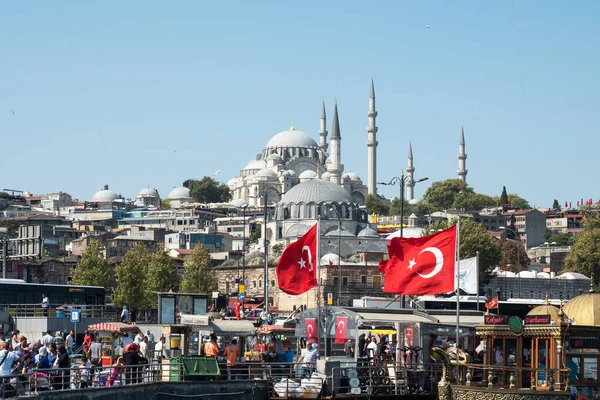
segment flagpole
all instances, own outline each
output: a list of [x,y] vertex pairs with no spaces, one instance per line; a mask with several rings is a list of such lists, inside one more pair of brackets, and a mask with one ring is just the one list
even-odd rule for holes
[[[317,264],[316,268],[318,288],[317,293],[317,306],[318,310],[317,323],[317,331],[318,333],[317,338],[319,345],[319,349],[320,351],[320,345],[321,339],[320,335],[321,329],[321,287],[322,287],[321,283],[320,262],[320,216],[318,214],[317,219],[316,256]],[[321,352],[319,351],[318,354]]]
[[456,239],[456,294],[456,338],[457,358],[458,361],[458,354],[460,339],[460,325],[459,321],[460,311],[460,303],[459,299],[460,287],[460,276],[459,272],[460,266],[460,217],[459,215],[457,220]]
[[476,266],[477,290],[477,311],[479,311],[480,307],[479,285],[479,251],[477,251],[476,254]]

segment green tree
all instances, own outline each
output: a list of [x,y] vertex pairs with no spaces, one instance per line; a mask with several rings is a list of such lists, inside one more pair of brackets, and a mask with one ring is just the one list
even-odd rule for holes
[[139,244],[126,253],[121,264],[116,267],[116,282],[117,286],[113,296],[113,301],[116,306],[121,307],[127,305],[130,310],[139,310],[149,306],[146,294],[147,276],[148,266],[151,260],[151,257],[145,245],[146,244]]
[[501,259],[498,265],[502,270],[507,270],[516,273],[525,270],[530,263],[530,260],[523,246],[520,242],[509,240],[500,240]]
[[183,186],[190,189],[190,194],[195,202],[204,203],[213,203],[228,202],[231,198],[229,188],[226,184],[220,183],[210,177],[206,176],[200,180],[190,179],[184,181]]
[[273,245],[271,250],[274,258],[278,257],[279,256],[283,253],[283,251],[285,248],[284,244],[280,243]]
[[20,224],[17,220],[13,219],[9,219],[5,220],[0,220],[0,227],[5,228],[7,228],[7,231],[9,235],[16,235],[18,231]]
[[569,271],[581,273],[594,278],[594,286],[597,286],[600,279],[600,217],[592,217],[584,220],[584,230],[576,236],[574,245],[565,260],[563,272]]
[[431,212],[446,210],[450,209],[453,207],[456,197],[459,193],[472,194],[474,193],[473,189],[470,187],[463,181],[459,179],[446,179],[448,180],[433,182],[432,185],[426,190],[422,200],[428,207]]
[[[460,259],[475,257],[479,251],[479,280],[480,286],[488,282],[492,277],[492,271],[497,266],[501,259],[501,254],[500,247],[496,239],[490,236],[484,226],[469,219],[461,219],[460,226],[460,246],[459,251],[460,255]],[[422,234],[429,235],[431,230],[435,232],[441,229],[446,229],[456,224],[458,220],[454,219],[450,222],[445,221],[439,222],[435,222],[428,227],[424,228]]]
[[510,194],[508,195],[509,199],[509,203],[511,208],[518,209],[530,209],[532,208],[528,202],[528,201],[521,197],[516,194]]
[[147,303],[153,307],[157,307],[157,296],[155,292],[167,292],[170,290],[177,292],[179,288],[180,280],[177,274],[177,268],[175,262],[169,255],[163,245],[155,253],[150,255],[150,261],[147,267],[147,274],[144,287],[146,289]]
[[388,215],[391,216],[400,215],[401,213],[401,205],[403,209],[403,215],[407,216],[411,214],[411,211],[410,206],[407,201],[401,202],[399,198],[394,198],[391,202],[388,211]]
[[559,204],[557,199],[555,199],[553,200],[552,209],[556,210],[559,210],[561,208]]
[[202,244],[199,244],[194,248],[194,252],[185,261],[183,267],[184,270],[181,285],[181,291],[188,293],[199,293],[208,294],[217,289],[217,281],[215,272],[211,264],[211,256]]
[[509,204],[509,200],[508,195],[506,190],[506,186],[503,186],[503,189],[500,198],[500,205],[504,206]]
[[100,286],[105,288],[107,292],[111,292],[115,284],[115,275],[114,267],[105,258],[103,252],[103,246],[95,239],[91,239],[83,253],[80,261],[75,269],[71,273],[72,279],[70,283],[74,285],[95,286]]
[[161,205],[160,209],[162,209],[166,210],[171,208],[170,199],[164,198],[166,199],[161,199]]
[[479,211],[487,207],[495,206],[497,203],[492,197],[484,194],[465,192],[459,192],[455,197],[452,207],[454,209],[469,211]]
[[365,200],[365,205],[366,209],[369,214],[384,215],[388,215],[389,208],[382,199],[372,194],[368,194]]
[[559,246],[572,246],[575,242],[575,237],[566,233],[555,233],[557,234],[550,235],[546,241],[551,244],[555,244]]

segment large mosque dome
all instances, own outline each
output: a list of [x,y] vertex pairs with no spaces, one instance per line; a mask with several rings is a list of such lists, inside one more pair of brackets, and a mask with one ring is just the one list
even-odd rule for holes
[[159,197],[159,194],[157,190],[153,188],[144,188],[138,193],[137,198],[148,197]]
[[345,203],[354,203],[351,195],[340,186],[332,182],[318,179],[312,179],[299,184],[293,187],[285,194],[280,202],[281,204],[300,203],[315,203],[317,204],[326,202]]
[[589,326],[600,326],[600,293],[596,293],[593,289],[589,293],[585,293],[573,298],[564,306],[563,311],[576,325]]
[[95,202],[111,202],[115,201],[118,197],[118,196],[114,191],[110,190],[108,185],[104,185],[103,189],[97,192],[93,195],[92,201]]
[[312,148],[317,148],[318,144],[306,133],[302,131],[295,130],[293,126],[290,130],[283,131],[277,134],[270,139],[265,148],[297,147]]
[[187,201],[191,200],[190,191],[190,189],[185,187],[180,187],[173,189],[169,194],[167,198],[167,199],[172,200],[182,200]]

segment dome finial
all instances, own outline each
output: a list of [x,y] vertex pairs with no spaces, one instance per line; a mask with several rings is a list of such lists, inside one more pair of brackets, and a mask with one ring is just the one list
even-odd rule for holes
[[292,120],[290,129],[291,131],[295,130],[294,121]]

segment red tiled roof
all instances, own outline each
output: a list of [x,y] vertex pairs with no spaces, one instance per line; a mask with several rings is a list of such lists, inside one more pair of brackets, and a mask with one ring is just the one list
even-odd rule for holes
[[186,249],[173,249],[181,255],[189,255],[193,254],[194,250]]
[[503,216],[522,215],[524,215],[532,211],[533,210],[515,210],[517,211],[512,211],[503,213]]

